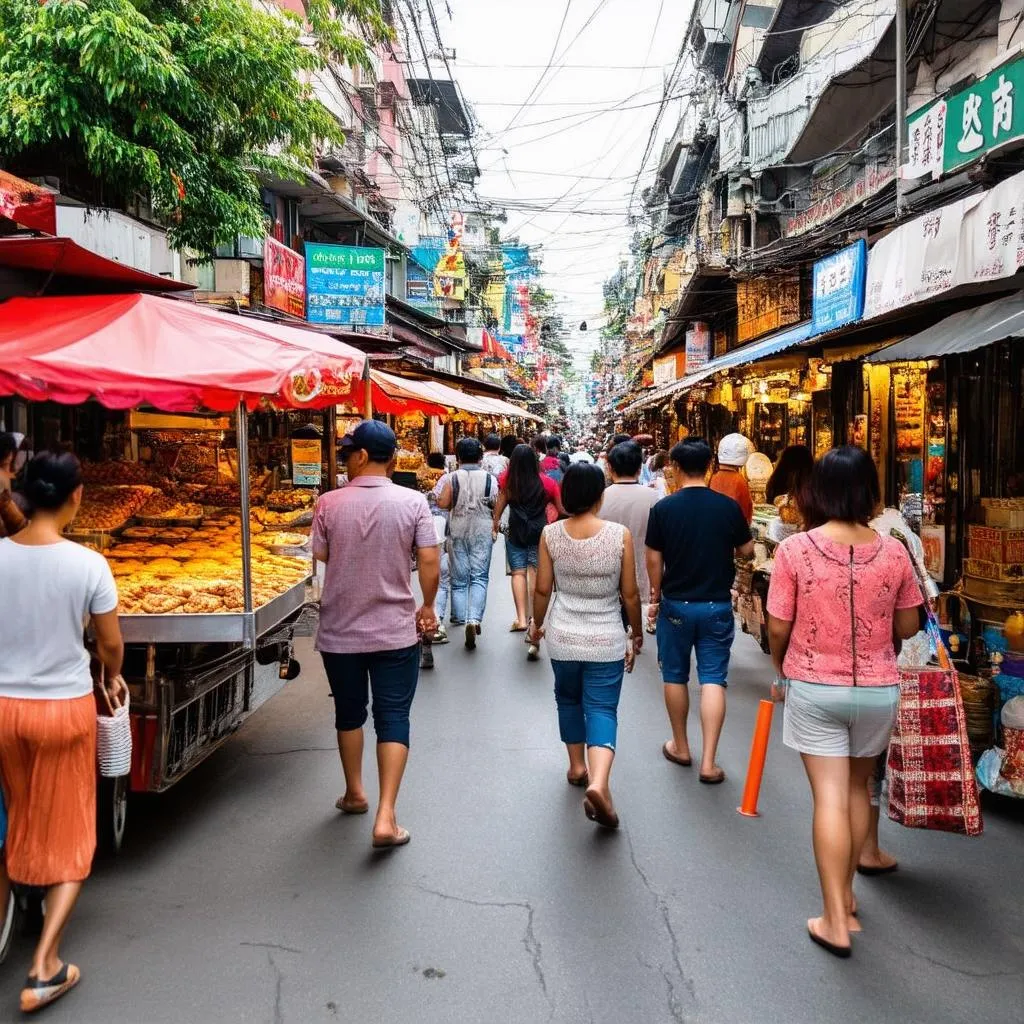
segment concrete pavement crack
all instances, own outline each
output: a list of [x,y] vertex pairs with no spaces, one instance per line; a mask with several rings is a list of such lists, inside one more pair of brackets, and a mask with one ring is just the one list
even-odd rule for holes
[[[694,981],[686,974],[682,964],[679,939],[671,920],[668,904],[665,898],[652,884],[649,877],[638,862],[632,836],[629,829],[624,829],[626,836],[632,865],[642,883],[654,900],[670,942],[670,948],[675,971],[690,997],[692,1002],[697,1003]],[[676,985],[671,978],[668,971],[662,966],[660,970],[668,988],[669,1010],[678,1024],[684,1024],[685,1018]]]
[[979,979],[984,979],[1002,977],[1016,977],[1021,975],[1022,971],[974,971],[956,966],[925,954],[908,945],[906,949],[911,955],[933,965],[962,976]]
[[534,927],[535,911],[530,901],[509,901],[481,900],[460,896],[420,885],[413,886],[425,893],[450,901],[476,907],[507,909],[513,908],[527,911],[526,929],[521,942],[531,960],[534,972],[546,1000],[553,1007],[553,1002],[549,993],[542,957],[542,946],[536,935]]
[[244,947],[259,948],[297,954],[302,954],[303,950],[296,948],[274,943],[265,942],[243,941],[238,944]]
[[282,1001],[282,993],[283,975],[281,971],[278,967],[269,949],[267,955],[268,961],[275,974],[275,989],[274,1016],[273,1018],[274,1024],[283,1024]]
[[280,750],[256,751],[249,748],[243,748],[243,753],[252,757],[262,757],[281,756],[304,752],[336,752],[337,746],[311,746],[309,747],[303,747],[291,748]]

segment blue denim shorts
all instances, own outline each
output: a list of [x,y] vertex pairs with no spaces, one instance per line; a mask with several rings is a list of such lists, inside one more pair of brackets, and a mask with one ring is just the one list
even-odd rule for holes
[[696,650],[697,674],[700,685],[712,684],[726,686],[731,649],[735,633],[735,622],[731,602],[699,602],[677,601],[662,597],[656,633],[659,661],[664,683],[685,685],[689,682],[691,655]]
[[536,569],[538,565],[538,546],[519,546],[510,539],[506,537],[506,557],[510,572],[522,572],[530,568]]

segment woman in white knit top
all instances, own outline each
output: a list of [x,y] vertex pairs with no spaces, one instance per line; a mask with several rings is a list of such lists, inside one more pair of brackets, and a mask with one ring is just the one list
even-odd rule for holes
[[[547,526],[541,540],[530,639],[534,644],[546,636],[553,668],[561,738],[566,745],[569,758],[568,782],[587,789],[583,807],[588,818],[613,829],[620,823],[611,798],[609,779],[615,749],[618,705],[624,671],[633,669],[633,660],[643,643],[640,600],[636,584],[635,557],[630,532],[619,524],[602,521],[598,516],[605,484],[603,472],[595,465],[582,463],[570,466],[562,482],[562,501],[570,519]],[[621,606],[625,607],[633,634],[628,638],[622,627]]]

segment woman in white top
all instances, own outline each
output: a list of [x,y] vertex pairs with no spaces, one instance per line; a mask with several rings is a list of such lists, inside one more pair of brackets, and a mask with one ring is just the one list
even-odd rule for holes
[[96,842],[96,711],[89,655],[83,643],[84,623],[91,616],[111,704],[119,707],[127,691],[120,674],[123,648],[117,614],[118,597],[113,577],[104,556],[62,538],[62,532],[76,516],[83,494],[79,461],[71,454],[40,453],[27,467],[25,494],[32,507],[29,524],[14,537],[0,540],[0,577],[8,596],[0,623],[0,775],[9,818],[5,854],[7,873],[14,882],[46,889],[46,919],[21,997],[22,1012],[35,1011],[66,994],[81,978],[77,967],[59,960],[59,941],[90,869]]
[[[570,519],[547,526],[541,539],[530,641],[535,644],[546,635],[553,667],[561,739],[566,745],[569,758],[568,782],[573,785],[587,787],[583,807],[588,818],[609,829],[619,825],[608,785],[616,745],[617,711],[624,671],[632,669],[635,656],[642,646],[641,605],[637,588],[634,549],[628,528],[602,520],[598,517],[605,485],[604,474],[598,466],[584,463],[571,466],[564,476],[561,499]],[[628,637],[623,628],[621,610],[624,605],[633,635]]]

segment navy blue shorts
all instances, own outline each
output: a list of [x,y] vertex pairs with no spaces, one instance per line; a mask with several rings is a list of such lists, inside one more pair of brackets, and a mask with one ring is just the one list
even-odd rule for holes
[[527,546],[521,546],[513,542],[510,538],[506,538],[506,555],[510,573],[525,572],[529,568],[538,568],[539,550],[539,545]]
[[659,661],[664,683],[686,685],[690,676],[691,653],[696,650],[697,674],[700,685],[716,684],[726,687],[731,649],[735,633],[735,622],[731,602],[699,602],[677,601],[663,597],[661,601],[656,633]]
[[335,705],[335,725],[337,731],[349,731],[361,728],[367,720],[367,710],[372,692],[372,714],[378,743],[397,742],[409,747],[410,731],[409,716],[418,681],[420,661],[420,644],[402,649],[362,654],[351,654],[322,652],[322,657]]

